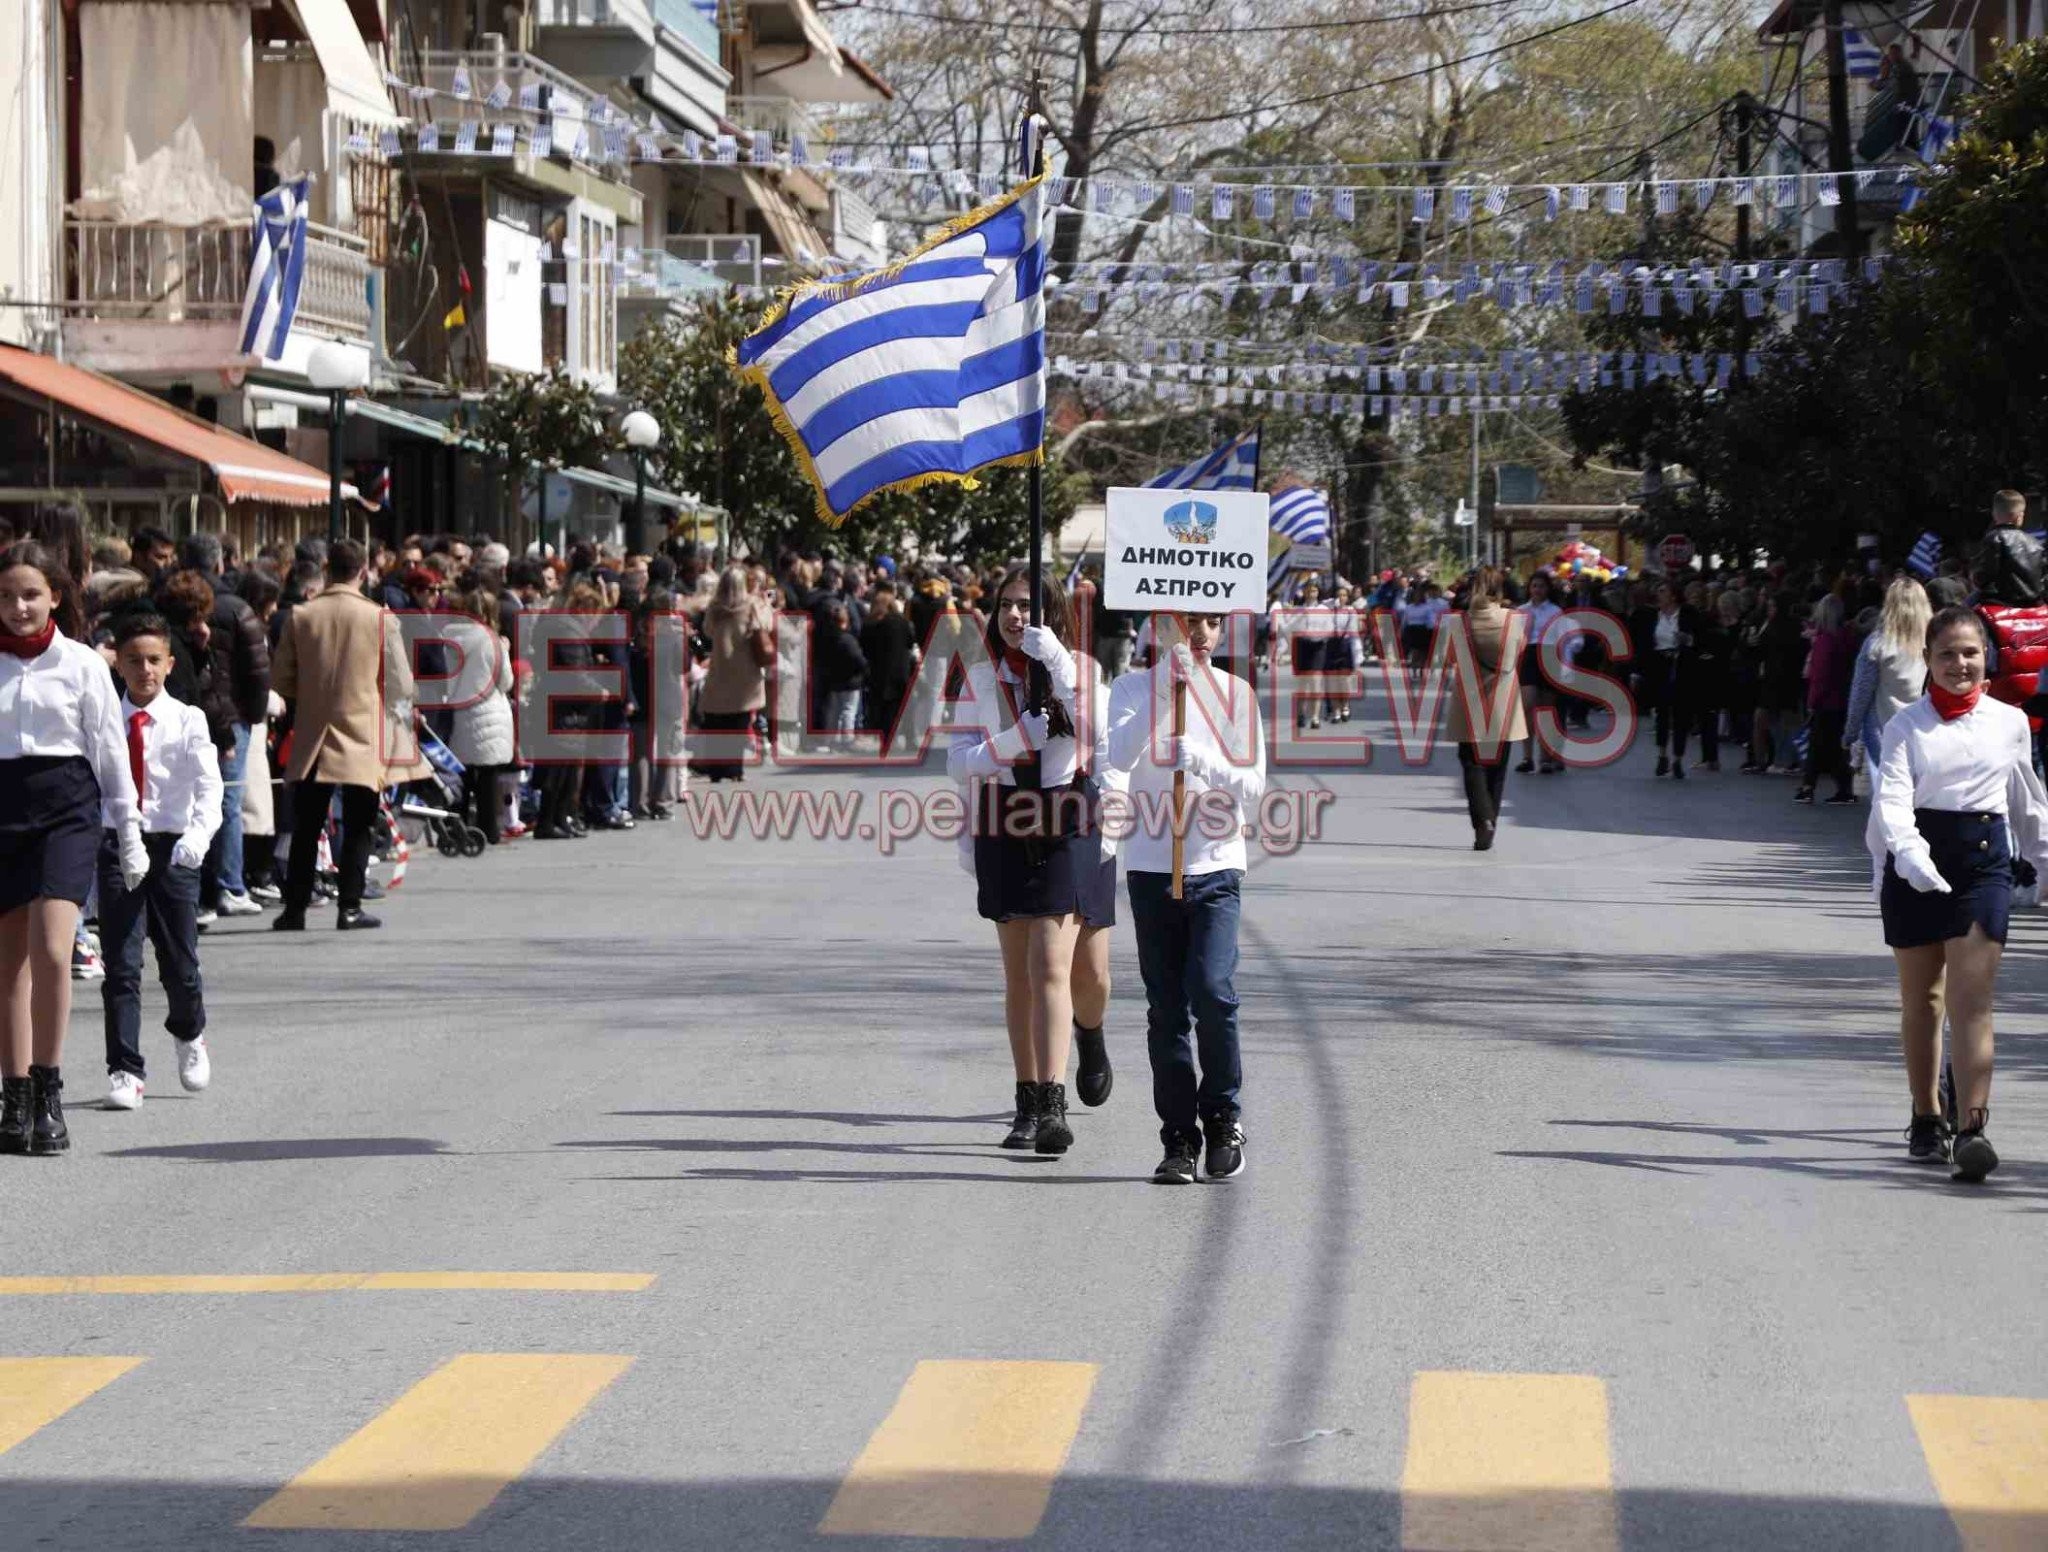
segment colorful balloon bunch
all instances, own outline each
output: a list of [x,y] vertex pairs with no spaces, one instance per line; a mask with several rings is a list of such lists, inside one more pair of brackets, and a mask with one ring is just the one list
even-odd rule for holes
[[1548,569],[1558,577],[1585,577],[1602,584],[1628,575],[1628,567],[1614,564],[1596,545],[1573,539],[1560,550]]

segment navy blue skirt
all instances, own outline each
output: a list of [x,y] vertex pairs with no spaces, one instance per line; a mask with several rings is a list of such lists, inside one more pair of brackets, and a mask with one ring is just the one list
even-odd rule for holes
[[2004,945],[2008,934],[2012,888],[2012,860],[2004,814],[1915,809],[1915,825],[1928,843],[1936,870],[1949,885],[1951,893],[1920,892],[1898,875],[1892,858],[1887,856],[1880,894],[1885,941],[1891,947],[1918,947],[1967,936],[1972,925],[1980,925],[1990,939]]
[[1087,927],[1115,925],[1116,858],[1102,855],[1097,796],[1088,783],[1079,780],[1072,786],[1039,793],[984,782],[976,811],[973,841],[978,915],[993,922],[1074,914]]
[[0,917],[40,898],[61,899],[83,906],[92,890],[102,829],[100,789],[89,761],[77,756],[25,756],[0,761]]

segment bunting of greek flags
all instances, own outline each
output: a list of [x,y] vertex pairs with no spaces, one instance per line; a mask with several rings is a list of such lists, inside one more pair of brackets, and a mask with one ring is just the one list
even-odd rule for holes
[[251,260],[241,319],[239,349],[242,354],[272,361],[282,356],[295,316],[304,271],[310,176],[281,184],[256,200],[251,245]]
[[1147,488],[1215,490],[1252,490],[1256,484],[1259,460],[1262,425],[1255,426],[1192,462],[1162,474],[1147,482]]
[[1044,285],[1047,255],[1041,224],[1044,178],[1026,182],[944,228],[895,265],[848,278],[801,283],[732,352],[741,375],[761,388],[775,421],[816,490],[819,517],[831,527],[876,495],[940,480],[965,480],[979,468],[1041,460],[1044,416]]

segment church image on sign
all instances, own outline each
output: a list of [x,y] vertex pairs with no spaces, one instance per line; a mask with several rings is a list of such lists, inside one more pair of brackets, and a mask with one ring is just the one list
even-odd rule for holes
[[1162,515],[1169,534],[1176,542],[1193,545],[1207,545],[1215,539],[1218,525],[1218,509],[1209,503],[1191,500],[1173,504]]

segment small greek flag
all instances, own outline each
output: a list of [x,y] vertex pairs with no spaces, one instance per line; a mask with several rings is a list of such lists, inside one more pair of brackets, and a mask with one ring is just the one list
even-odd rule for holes
[[251,261],[242,315],[239,348],[242,354],[272,361],[281,357],[295,316],[304,269],[310,177],[304,177],[273,189],[255,202]]
[[1924,532],[1916,542],[1906,561],[1906,568],[1923,581],[1932,578],[1938,570],[1942,556],[1942,543],[1932,531]]
[[1269,590],[1277,588],[1291,569],[1290,560],[1295,546],[1304,545],[1328,545],[1331,537],[1330,507],[1325,492],[1310,487],[1299,486],[1273,493],[1269,509],[1269,528],[1291,541],[1288,546],[1270,559],[1268,580]]
[[1847,74],[1851,79],[1874,80],[1878,75],[1882,59],[1882,52],[1874,40],[1855,29],[1844,29],[1844,38]]
[[744,377],[761,388],[773,415],[817,491],[818,516],[831,527],[875,495],[939,480],[961,480],[991,465],[1037,463],[1043,455],[1046,247],[1041,222],[1046,189],[1041,175],[943,228],[895,265],[849,278],[803,283],[736,347],[731,360]]
[[1250,429],[1192,462],[1169,471],[1147,482],[1147,488],[1212,490],[1252,490],[1256,482],[1262,426],[1255,425]]

